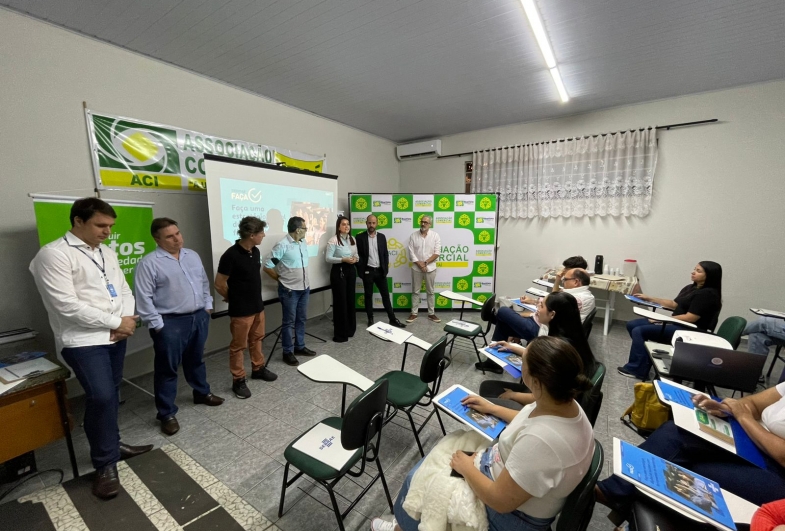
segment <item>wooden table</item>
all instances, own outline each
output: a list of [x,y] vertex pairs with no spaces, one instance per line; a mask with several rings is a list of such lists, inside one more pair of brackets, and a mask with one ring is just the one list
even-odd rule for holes
[[0,425],[4,434],[3,442],[0,446],[0,462],[4,462],[51,443],[65,436],[74,477],[79,477],[71,434],[72,426],[68,410],[66,380],[70,375],[70,371],[57,361],[49,360],[59,365],[58,369],[40,376],[28,379],[0,396]]

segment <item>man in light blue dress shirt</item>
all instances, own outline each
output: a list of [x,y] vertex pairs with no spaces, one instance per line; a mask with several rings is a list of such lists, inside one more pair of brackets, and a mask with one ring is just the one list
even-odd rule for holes
[[151,232],[158,246],[154,251],[143,258],[135,270],[135,290],[138,314],[147,325],[154,344],[155,357],[154,366],[154,381],[155,401],[162,432],[170,436],[179,431],[179,425],[175,416],[178,410],[175,400],[177,393],[178,366],[182,363],[186,380],[193,390],[193,403],[214,406],[221,405],[225,400],[212,394],[206,379],[206,370],[203,355],[213,303],[207,276],[198,253],[183,247],[183,238],[175,221],[168,218],[156,218],[152,223]]
[[[309,256],[307,246],[304,240],[307,229],[305,221],[302,217],[293,217],[288,220],[287,229],[288,235],[274,245],[263,267],[264,271],[278,283],[278,293],[282,306],[282,327],[281,334],[284,362],[292,366],[300,364],[295,355],[314,356],[315,352],[305,346],[305,327],[310,288],[307,269]],[[295,329],[295,337],[293,342],[291,331],[293,325]]]

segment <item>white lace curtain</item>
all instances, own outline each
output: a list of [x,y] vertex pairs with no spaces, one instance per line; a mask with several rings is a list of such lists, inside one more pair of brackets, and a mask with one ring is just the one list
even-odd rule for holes
[[471,191],[477,193],[500,193],[499,213],[501,217],[510,218],[606,216],[645,216],[649,213],[658,151],[656,129],[649,129],[573,139],[568,141],[554,141],[474,152]]

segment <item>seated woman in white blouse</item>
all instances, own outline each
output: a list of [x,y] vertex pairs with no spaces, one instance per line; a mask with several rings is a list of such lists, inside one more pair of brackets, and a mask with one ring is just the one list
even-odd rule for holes
[[334,333],[333,342],[345,342],[355,334],[356,328],[355,292],[356,264],[359,260],[356,242],[351,235],[350,220],[344,216],[339,216],[336,222],[336,233],[328,240],[327,250],[325,256],[326,261],[332,265],[330,277],[332,294]]
[[[576,350],[566,342],[556,337],[542,336],[532,340],[523,359],[522,372],[524,381],[536,400],[519,411],[495,405],[478,396],[467,396],[463,403],[479,412],[495,415],[509,423],[496,444],[484,450],[479,459],[479,469],[474,466],[474,457],[459,451],[452,456],[451,467],[463,476],[478,499],[484,503],[490,531],[538,531],[548,529],[563,506],[567,497],[589,471],[594,452],[593,429],[574,397],[590,387],[590,382],[583,374],[582,361]],[[422,460],[409,474],[398,496],[394,509],[395,519],[392,523],[375,518],[370,528],[374,531],[417,531],[419,523],[402,508],[413,477]]]

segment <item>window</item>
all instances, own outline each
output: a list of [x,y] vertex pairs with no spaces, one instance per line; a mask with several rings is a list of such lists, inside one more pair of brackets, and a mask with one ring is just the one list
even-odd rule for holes
[[471,187],[473,168],[473,161],[465,161],[465,193],[471,193]]

